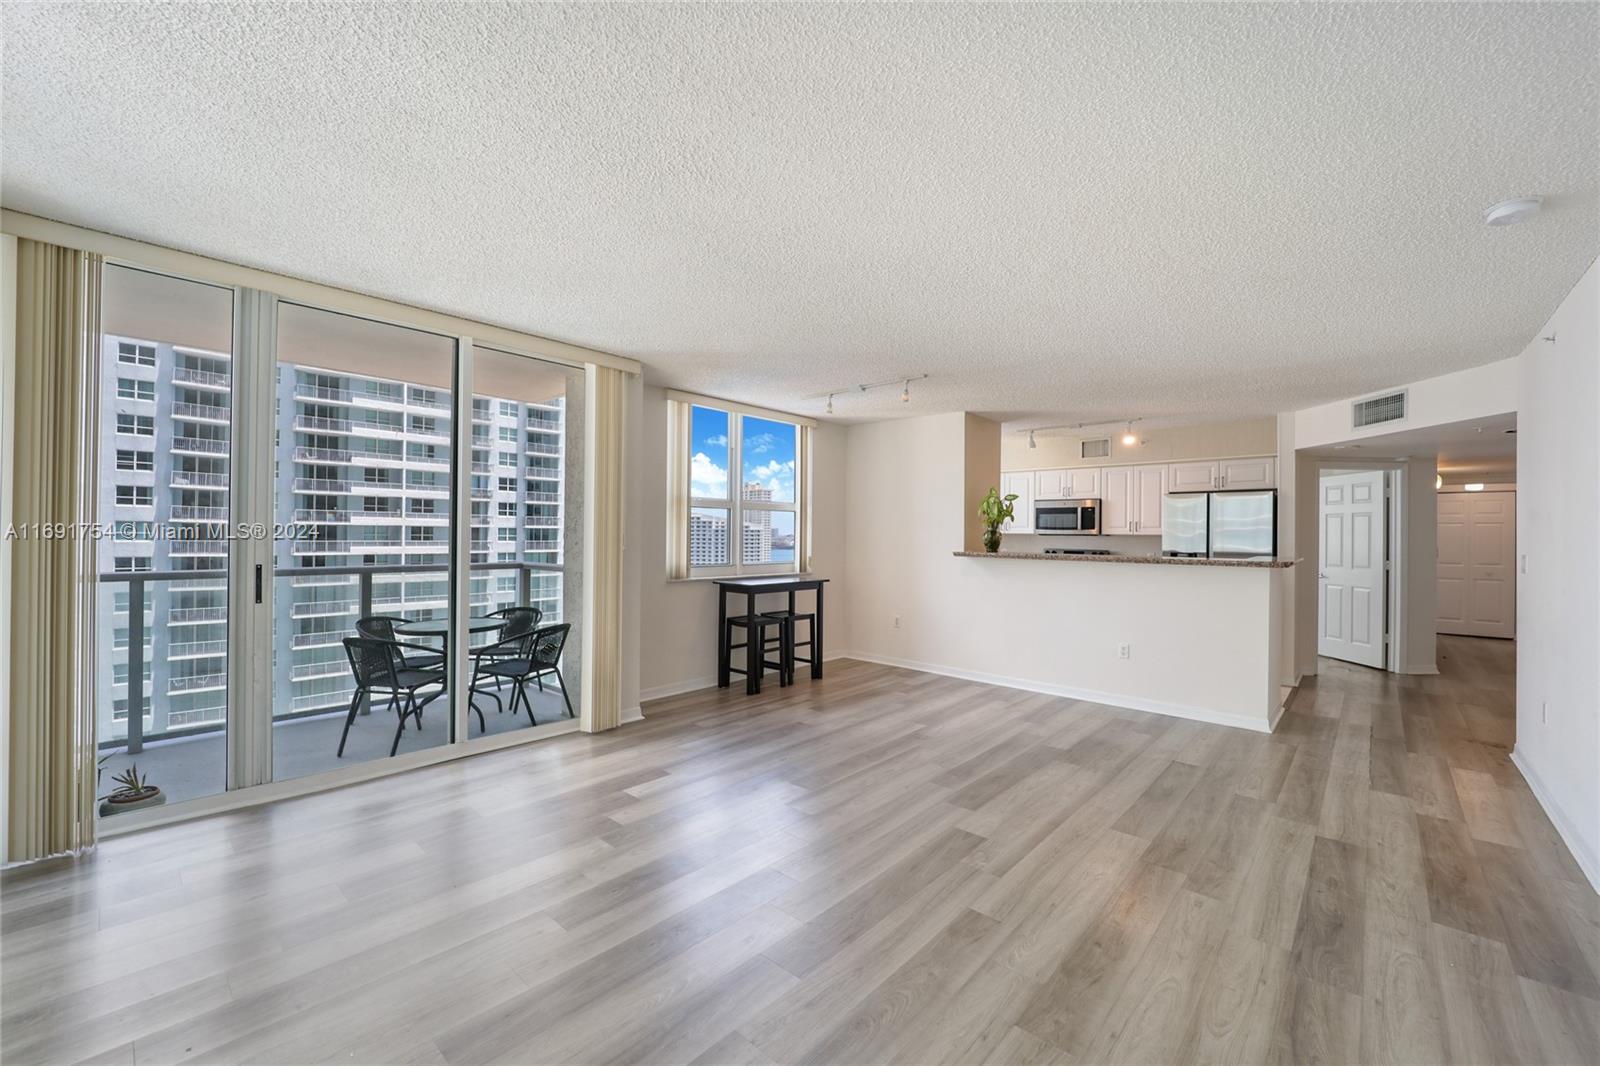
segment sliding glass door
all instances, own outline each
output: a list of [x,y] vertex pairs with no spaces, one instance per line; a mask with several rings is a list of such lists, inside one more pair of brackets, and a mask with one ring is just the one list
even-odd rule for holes
[[584,375],[581,370],[434,332],[293,302],[260,290],[207,285],[119,264],[105,266],[102,303],[100,491],[98,726],[104,795],[129,772],[161,789],[160,803],[182,803],[243,789],[415,756],[456,745],[498,746],[542,729],[571,727],[581,710]]
[[[276,330],[274,527],[272,628],[273,780],[283,780],[452,742],[452,717],[445,672],[451,625],[452,407],[457,341],[453,338],[290,303],[279,303]],[[385,666],[381,642],[397,642]]]
[[[97,465],[99,519],[95,529],[99,582],[97,700],[98,789],[108,817],[158,803],[180,802],[219,793],[228,788],[229,668],[228,590],[234,290],[112,264],[103,272],[100,359],[100,429]],[[110,798],[130,773],[161,791],[155,795]]]

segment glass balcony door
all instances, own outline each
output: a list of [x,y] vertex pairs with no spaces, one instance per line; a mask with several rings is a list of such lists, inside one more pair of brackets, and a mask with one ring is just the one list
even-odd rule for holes
[[272,780],[281,781],[450,744],[455,731],[446,670],[455,620],[452,616],[453,407],[457,339],[283,301],[277,305],[275,359],[271,381],[273,438],[272,523],[280,535],[273,544],[271,626]]
[[[235,290],[114,264],[103,268],[100,359],[100,433],[96,458],[99,520],[95,531],[100,593],[97,626],[97,788],[103,818],[214,795],[231,787],[228,746],[233,711],[229,697],[231,455],[234,433],[233,384]],[[143,794],[118,789],[135,779],[148,787]]]

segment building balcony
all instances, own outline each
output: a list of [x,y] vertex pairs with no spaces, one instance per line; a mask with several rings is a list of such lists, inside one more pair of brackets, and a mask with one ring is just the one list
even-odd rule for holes
[[292,455],[295,461],[300,462],[339,464],[348,464],[352,462],[352,452],[347,449],[334,449],[319,447],[301,446],[294,448]]
[[352,512],[345,509],[296,508],[293,512],[295,522],[302,523],[345,523],[350,521]]
[[227,674],[223,672],[169,678],[167,691],[172,694],[225,689],[227,684]]
[[359,608],[358,601],[351,599],[346,600],[316,600],[296,602],[292,604],[290,613],[292,618],[328,617],[354,614]]
[[300,477],[294,479],[293,488],[295,492],[319,494],[346,494],[352,492],[352,482],[348,479],[335,478],[331,479],[327,478]]
[[168,625],[178,625],[226,622],[228,613],[227,606],[216,606],[181,608],[171,608],[168,613]]
[[191,505],[172,505],[169,510],[169,517],[173,520],[227,521],[229,510],[227,506]]
[[231,411],[230,407],[186,402],[173,402],[172,417],[189,421],[198,421],[225,425],[231,422]]
[[524,453],[537,456],[560,458],[562,454],[561,446],[530,442],[524,445]]
[[351,390],[347,388],[319,385],[296,381],[293,394],[296,399],[347,404],[353,402],[354,398]]
[[430,396],[420,392],[413,391],[405,398],[408,406],[432,410],[449,411],[452,403],[448,397],[440,396]]
[[230,476],[224,473],[177,470],[172,470],[170,485],[175,488],[219,488],[225,490],[230,487]]
[[184,435],[178,435],[173,438],[171,450],[175,453],[228,456],[230,449],[230,441]]
[[229,391],[231,387],[231,377],[229,373],[180,366],[173,369],[172,380],[176,383],[190,385],[222,391]]
[[225,640],[208,640],[204,641],[186,641],[168,642],[167,655],[169,659],[189,659],[207,657],[226,656],[229,643]]
[[298,414],[293,421],[294,428],[299,431],[347,435],[353,432],[351,419],[345,418],[336,418],[316,415]]
[[174,539],[166,542],[169,554],[175,557],[226,556],[228,552],[228,542],[224,540],[196,539]]

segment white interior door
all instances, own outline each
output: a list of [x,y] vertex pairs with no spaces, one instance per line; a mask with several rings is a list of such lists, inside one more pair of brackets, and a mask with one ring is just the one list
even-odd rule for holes
[[1509,639],[1515,637],[1515,492],[1488,492],[1484,493],[1445,493],[1438,496],[1438,632]]
[[1385,613],[1385,541],[1384,474],[1381,470],[1325,476],[1320,480],[1319,591],[1318,653],[1322,655],[1378,668],[1385,665],[1384,629]]

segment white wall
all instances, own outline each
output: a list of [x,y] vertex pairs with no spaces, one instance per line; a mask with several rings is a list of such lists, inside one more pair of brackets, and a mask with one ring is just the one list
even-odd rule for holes
[[[1132,446],[1122,445],[1122,427],[1094,434],[1060,431],[1035,434],[1036,448],[1028,448],[1026,434],[1013,431],[1002,434],[1001,465],[1005,471],[1167,462],[1187,459],[1269,455],[1276,454],[1276,420],[1270,417],[1237,421],[1158,429],[1133,426],[1141,442]],[[1084,460],[1079,446],[1081,439],[1097,439],[1110,437],[1110,457]]]
[[[983,451],[981,420],[957,413],[851,426],[848,439],[846,601],[851,652],[860,657],[1032,689],[1265,730],[1276,702],[1279,633],[1274,607],[1281,570],[958,558],[980,495],[999,475],[971,470],[970,455]],[[1117,645],[1130,643],[1131,658],[1119,659]]]
[[[1365,397],[1353,397],[1294,412],[1296,449],[1317,448],[1407,430],[1467,421],[1516,411],[1519,382],[1518,359],[1509,359],[1401,386],[1408,391],[1406,419],[1358,429],[1351,427],[1351,402]],[[1383,390],[1383,394],[1397,390]]]
[[1517,738],[1514,759],[1592,882],[1600,889],[1600,427],[1600,265],[1593,264],[1538,336],[1556,336],[1554,344],[1535,337],[1517,360],[1520,398],[1517,469],[1519,556],[1526,562],[1517,591]]
[[[638,687],[642,701],[715,685],[717,587],[705,580],[669,582],[666,578],[666,503],[667,403],[664,389],[647,385],[643,388],[640,445],[643,453],[641,484],[635,497],[637,501],[640,616]],[[844,581],[845,543],[843,503],[845,492],[845,428],[823,423],[814,432],[813,572],[834,580],[825,594],[827,651],[848,648],[848,619],[842,603],[847,586]]]

